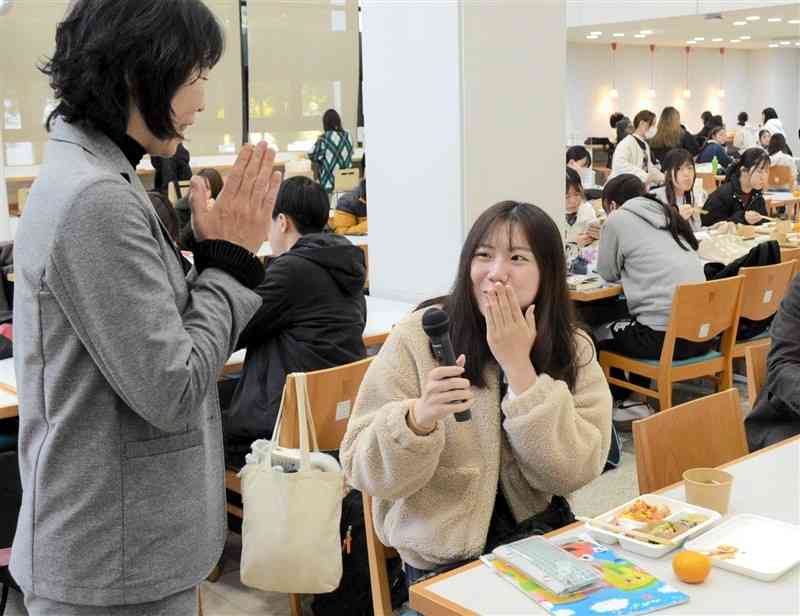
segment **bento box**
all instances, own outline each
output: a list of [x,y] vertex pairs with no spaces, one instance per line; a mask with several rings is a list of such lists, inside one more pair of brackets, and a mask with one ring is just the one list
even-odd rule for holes
[[[657,494],[644,494],[608,512],[587,521],[587,531],[594,539],[607,544],[619,543],[623,549],[652,558],[658,558],[677,549],[687,540],[698,535],[719,522],[722,516],[718,512]],[[648,534],[670,543],[658,543],[646,539],[627,535],[628,531]],[[594,521],[607,525],[612,525],[624,530],[617,531],[592,525]]]

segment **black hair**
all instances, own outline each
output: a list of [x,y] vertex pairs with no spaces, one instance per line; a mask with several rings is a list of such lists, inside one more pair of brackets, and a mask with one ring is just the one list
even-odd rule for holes
[[477,387],[485,387],[485,368],[497,365],[486,339],[486,322],[480,310],[471,277],[472,262],[481,243],[486,241],[499,225],[507,225],[510,239],[515,226],[524,235],[532,250],[540,273],[539,287],[533,302],[536,306],[537,336],[530,353],[530,359],[537,373],[546,373],[554,379],[564,381],[570,391],[574,391],[579,367],[575,339],[577,324],[573,303],[569,298],[565,275],[566,263],[561,234],[551,217],[540,208],[532,204],[514,201],[503,201],[490,207],[479,216],[470,230],[461,251],[456,279],[449,295],[425,301],[418,308],[440,304],[449,317],[451,338],[455,352],[466,356],[464,377]]
[[738,179],[740,177],[742,169],[758,169],[765,166],[769,168],[771,161],[768,153],[761,148],[757,147],[745,149],[737,162],[729,167],[726,176],[725,182],[731,181],[734,177]]
[[626,136],[632,132],[634,128],[631,122],[627,117],[623,117],[623,118],[619,120],[616,126],[617,140],[618,145]]
[[791,151],[789,148],[784,135],[777,133],[771,136],[767,151],[770,156],[778,152],[782,152],[791,156]]
[[737,119],[740,126],[745,126],[749,118],[749,116],[747,112],[740,112]]
[[58,103],[45,123],[49,131],[53,119],[58,116],[70,123],[84,122],[113,137],[124,134],[127,129],[131,99],[141,113],[150,132],[160,140],[183,138],[174,123],[171,101],[180,88],[217,64],[224,50],[223,28],[201,0],[140,0],[125,2],[113,0],[77,0],[56,30],[56,46],[53,56],[38,69],[48,77]]
[[365,177],[366,167],[366,154],[363,154],[362,157],[359,167],[361,177],[363,178]]
[[148,191],[148,195],[157,215],[166,228],[172,240],[177,243],[179,224],[177,214],[174,208],[167,198],[162,193],[155,191]]
[[709,119],[709,124],[713,127],[723,127],[724,125],[724,120],[722,116],[720,115],[714,115]]
[[[652,194],[647,193],[644,183],[637,176],[630,174],[622,174],[608,181],[603,190],[603,207],[609,213],[611,201],[620,207],[631,199],[638,197],[645,197],[660,205],[666,219],[666,225],[660,229],[669,231],[674,240],[683,250],[698,250],[699,244],[689,223],[681,216],[676,208],[665,203],[657,198]],[[689,245],[685,246],[684,241]]]
[[304,176],[295,176],[282,182],[272,214],[272,220],[276,220],[279,214],[283,214],[291,219],[300,235],[321,232],[328,221],[330,206],[327,194],[318,183]]
[[723,126],[719,126],[715,125],[709,130],[708,136],[708,140],[710,140],[714,139],[716,135],[717,135],[721,132],[724,132],[725,130]]
[[343,131],[341,118],[338,112],[334,109],[328,109],[323,116],[323,128],[325,132],[334,131],[341,132]]
[[616,128],[618,122],[624,118],[626,118],[624,114],[620,112],[615,112],[610,115],[609,122],[611,128],[614,129]]
[[[682,148],[675,148],[667,153],[662,162],[662,169],[665,176],[665,190],[668,205],[677,206],[675,192],[673,175],[685,165],[690,164],[696,179],[696,173],[694,160],[690,152]],[[690,190],[685,192],[684,197],[684,203],[693,204],[693,192]]]
[[583,188],[581,178],[577,171],[570,167],[566,167],[566,184],[565,193],[569,191],[571,188],[583,196]]
[[222,176],[216,168],[203,168],[196,174],[208,180],[210,188],[211,198],[216,199],[221,191],[224,184]]
[[701,114],[701,119],[704,125],[710,121],[713,115],[708,109]]
[[566,163],[573,161],[580,162],[578,161],[587,160],[587,167],[591,167],[592,161],[591,155],[588,149],[580,145],[576,145],[567,149],[566,154]]
[[646,122],[651,125],[656,121],[656,115],[652,111],[646,110],[641,110],[635,117],[633,123],[634,130],[638,129],[640,122]]
[[765,122],[771,119],[778,119],[778,115],[774,108],[768,107],[762,111]]

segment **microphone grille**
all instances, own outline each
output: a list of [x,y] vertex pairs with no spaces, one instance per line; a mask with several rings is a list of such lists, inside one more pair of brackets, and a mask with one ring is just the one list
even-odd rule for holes
[[431,307],[423,314],[422,321],[422,328],[429,337],[445,335],[449,330],[449,319],[446,313],[438,307]]

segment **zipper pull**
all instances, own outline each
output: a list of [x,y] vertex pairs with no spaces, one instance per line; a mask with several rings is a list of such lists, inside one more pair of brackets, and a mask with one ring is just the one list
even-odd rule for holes
[[342,544],[342,551],[349,555],[351,553],[352,539],[352,525],[350,525],[347,530],[345,538]]

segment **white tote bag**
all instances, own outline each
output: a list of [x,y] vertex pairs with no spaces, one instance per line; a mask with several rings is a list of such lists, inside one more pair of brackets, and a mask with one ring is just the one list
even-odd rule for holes
[[260,463],[249,463],[241,470],[243,508],[241,578],[243,584],[263,590],[299,594],[313,594],[331,592],[338,587],[342,573],[340,525],[344,481],[342,472],[312,469],[309,457],[309,428],[312,436],[314,451],[318,448],[308,397],[305,374],[297,373],[294,378],[296,384],[300,443],[298,472],[285,473],[279,468],[273,471],[272,458],[277,451],[284,409],[283,399],[270,444]]

